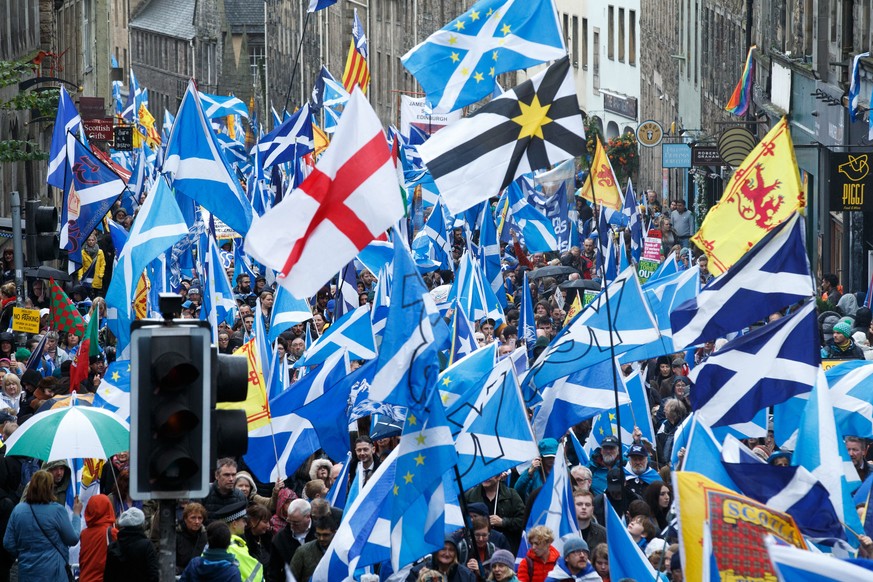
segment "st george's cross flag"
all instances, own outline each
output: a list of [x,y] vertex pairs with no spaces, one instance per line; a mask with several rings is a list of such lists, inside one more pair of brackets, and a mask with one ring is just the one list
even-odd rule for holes
[[497,195],[519,176],[580,155],[585,151],[584,130],[568,56],[564,57],[545,70],[496,98],[469,117],[459,120],[440,131],[419,147],[419,151],[450,213],[456,214]]
[[381,123],[361,91],[356,88],[339,123],[335,137],[312,172],[302,184],[262,217],[256,217],[246,240],[246,252],[262,264],[278,272],[277,281],[296,297],[311,297],[361,250],[403,216],[404,206],[390,152]]

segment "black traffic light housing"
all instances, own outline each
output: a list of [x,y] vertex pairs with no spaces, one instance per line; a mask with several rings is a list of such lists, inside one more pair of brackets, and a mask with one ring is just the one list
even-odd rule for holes
[[131,325],[131,477],[130,492],[133,499],[169,499],[206,497],[215,461],[220,456],[240,456],[247,451],[248,431],[246,412],[242,410],[215,410],[216,403],[245,401],[248,394],[248,359],[240,356],[219,355],[211,343],[211,329],[206,321],[171,319],[181,306],[181,296],[162,294],[160,308],[165,320],[137,320]]
[[59,227],[58,220],[58,209],[53,206],[42,206],[39,200],[26,200],[25,208],[26,257],[30,264],[40,265],[42,262],[55,260],[60,257],[60,241],[58,231]]
[[173,499],[183,497],[203,497],[207,496],[211,474],[210,442],[211,426],[212,358],[211,332],[207,326],[141,320],[134,322],[131,332],[131,471],[130,495],[135,499]]

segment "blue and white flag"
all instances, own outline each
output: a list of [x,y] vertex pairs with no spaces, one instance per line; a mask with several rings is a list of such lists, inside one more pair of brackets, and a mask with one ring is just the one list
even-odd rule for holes
[[344,381],[350,385],[349,407],[347,413],[349,424],[363,418],[378,414],[402,424],[406,417],[406,407],[376,401],[369,399],[369,390],[376,371],[376,361],[370,361],[348,375]]
[[62,211],[60,234],[60,247],[68,250],[70,259],[77,264],[82,264],[81,249],[88,237],[96,228],[125,190],[125,183],[111,168],[107,166],[76,138],[72,133],[67,133],[67,142],[70,182],[70,187],[66,194]]
[[622,212],[628,219],[628,226],[631,236],[631,255],[635,262],[639,262],[642,253],[643,237],[642,220],[631,180],[629,178],[626,190]]
[[129,422],[130,412],[130,360],[117,360],[109,365],[94,395],[93,406],[109,410],[125,421]]
[[[494,350],[485,348],[449,368],[440,375],[441,396],[446,404],[446,416],[454,437],[458,454],[458,468],[464,489],[471,488],[489,478],[526,462],[539,454],[528,419],[526,409],[510,359],[504,358],[495,365],[493,361]],[[484,374],[472,383],[454,382],[455,370],[469,363],[479,366],[475,359],[486,365]],[[488,352],[489,357],[479,357]]]
[[708,426],[697,421],[696,414],[691,414],[675,433],[671,461],[672,467],[679,467],[678,450],[685,448],[684,460],[681,465],[681,470],[698,473],[715,482],[729,489],[736,491],[740,490],[739,486],[735,483],[722,462],[722,449],[717,439]]
[[595,418],[589,438],[586,442],[586,450],[592,451],[598,447],[603,437],[617,434],[619,429],[617,419],[620,415],[621,442],[628,445],[633,442],[634,429],[639,428],[643,440],[655,444],[655,433],[652,421],[651,409],[643,381],[638,371],[634,371],[629,376],[619,375],[630,400],[629,404],[621,405],[619,409],[620,414],[616,416],[615,407]]
[[758,459],[741,462],[730,462],[725,458],[730,442],[732,448],[742,447],[751,454],[748,448],[730,436],[722,450],[722,459],[725,468],[742,493],[776,510],[787,513],[793,517],[804,535],[814,538],[831,538],[846,539],[846,535],[832,504],[827,489],[807,470],[801,466],[783,467],[763,463]]
[[449,302],[456,302],[472,322],[479,322],[485,318],[495,319],[495,329],[504,321],[503,311],[490,285],[485,283],[484,275],[479,262],[468,249],[462,258],[453,283],[447,298]]
[[772,230],[724,274],[713,280],[702,289],[697,299],[681,305],[671,313],[674,344],[678,347],[695,346],[739,330],[793,304],[815,295],[815,282],[811,274],[804,239],[804,220],[797,213]]
[[634,542],[625,526],[613,508],[611,503],[605,503],[607,539],[610,570],[610,578],[617,580],[628,579],[642,581],[661,581],[666,579],[654,569],[640,547]]
[[352,454],[350,450],[342,464],[342,468],[334,481],[325,498],[329,502],[331,506],[343,510],[345,509],[348,494],[349,482],[349,473]]
[[833,367],[826,372],[826,376],[830,389],[830,394],[833,404],[837,425],[843,435],[852,435],[864,438],[873,438],[873,362],[862,360],[852,360]]
[[49,185],[65,191],[71,178],[68,160],[68,155],[74,155],[72,150],[68,150],[68,141],[67,134],[80,131],[81,118],[73,102],[65,88],[61,85],[58,105],[49,153],[48,170],[46,181]]
[[476,102],[492,93],[497,75],[510,71],[522,69],[563,57],[567,53],[557,14],[551,0],[530,0],[524,3],[511,0],[480,0],[469,10],[433,34],[402,57],[402,64],[420,83],[426,94],[426,102],[436,113],[446,113]]
[[[607,290],[601,293],[567,325],[556,336],[531,369],[526,379],[527,383],[539,388],[571,373],[608,360],[610,356],[610,341],[614,346],[614,353],[618,355],[659,339],[657,325],[646,301],[634,270],[628,269],[620,274]],[[607,310],[607,296],[610,305]]]
[[296,325],[312,318],[312,312],[307,300],[294,297],[287,289],[280,285],[277,289],[271,314],[269,333],[269,341],[274,342],[282,332]]
[[311,101],[313,114],[323,113],[323,130],[329,135],[334,134],[345,106],[350,99],[350,95],[339,81],[323,65],[314,86]]
[[505,194],[509,207],[507,220],[515,226],[523,243],[530,253],[555,251],[559,248],[557,236],[552,222],[538,209],[529,202],[524,191],[524,184],[529,184],[529,178],[522,176],[507,187]]
[[699,419],[712,427],[750,421],[761,409],[783,402],[794,395],[810,392],[815,384],[819,372],[820,356],[817,339],[818,331],[814,302],[808,302],[804,307],[790,315],[730,341],[717,352],[712,354],[701,364],[693,369],[689,377],[693,385],[691,401]]
[[503,274],[500,257],[501,253],[500,245],[498,240],[494,218],[489,207],[482,214],[482,218],[480,222],[479,243],[477,254],[482,270],[483,280],[485,284],[489,286],[503,312],[507,307],[507,300]]
[[359,295],[357,287],[357,274],[354,259],[343,267],[339,275],[337,283],[337,288],[335,296],[335,307],[332,317],[334,321],[359,307]]
[[309,4],[308,11],[310,13],[324,9],[336,4],[337,0],[309,0]]
[[[580,535],[576,515],[573,493],[573,487],[564,452],[564,442],[560,441],[555,456],[554,467],[547,477],[543,486],[532,505],[525,531],[529,531],[533,527],[543,525],[548,527],[556,535],[552,544],[559,552],[563,552],[563,546],[567,536]],[[518,555],[523,555],[520,550]]]
[[[343,380],[348,374],[347,358],[339,353],[339,358],[333,357],[324,363],[320,369],[309,373],[293,385],[285,394],[298,392],[298,385],[310,380],[306,403],[298,409],[297,414],[308,421],[316,432],[320,446],[330,458],[343,458],[350,450],[348,423],[346,415],[338,410],[338,403],[348,402],[350,396],[351,384]],[[322,369],[327,371],[322,373]],[[300,394],[295,395],[299,398]]]
[[542,405],[536,410],[533,420],[533,427],[536,439],[551,438],[560,439],[571,426],[596,416],[606,410],[615,409],[617,390],[619,406],[631,402],[619,377],[621,371],[613,369],[615,365],[612,360],[606,359],[557,380],[542,390]]
[[135,123],[139,122],[139,107],[144,104],[148,107],[148,90],[140,87],[134,71],[131,67],[129,75],[129,90],[127,100],[121,116],[126,120]]
[[191,81],[182,100],[166,148],[166,155],[163,170],[172,175],[174,188],[203,206],[237,233],[244,235],[248,232],[252,219],[252,207],[223,154],[211,126],[202,109],[197,90]]
[[188,228],[171,191],[164,178],[159,178],[155,183],[135,219],[128,240],[119,256],[106,296],[107,305],[117,309],[120,322],[129,328],[129,322],[132,318],[131,304],[139,277],[145,270],[148,264],[188,234]]
[[858,54],[853,59],[851,71],[850,84],[848,92],[848,108],[851,122],[854,123],[856,120],[856,112],[858,105],[860,90],[860,59],[870,57],[870,51]]
[[[214,238],[210,236],[209,241],[208,258],[206,266],[207,280],[207,292],[202,295],[203,304],[201,311],[201,315],[205,314],[213,329],[213,341],[217,342],[218,330],[219,323],[224,322],[232,325],[234,316],[237,311],[237,305],[228,279],[218,254],[218,247]],[[266,357],[265,353],[262,357]]]
[[527,272],[525,271],[523,277],[523,282],[520,305],[520,314],[518,326],[518,332],[519,340],[523,341],[527,349],[528,355],[531,355],[536,344],[537,339],[536,330],[536,320],[534,316],[533,304]]
[[680,270],[675,254],[670,254],[670,256],[660,263],[658,267],[652,275],[648,278],[647,282],[650,283],[662,279],[679,272]]
[[369,360],[376,357],[376,347],[370,315],[369,305],[364,305],[345,315],[325,330],[323,334],[308,348],[300,359],[293,366],[297,368],[318,364],[325,361],[330,355],[344,348],[348,350],[350,360]]
[[697,297],[700,287],[699,267],[695,266],[685,270],[643,284],[642,289],[656,321],[661,335],[658,340],[632,350],[622,355],[620,359],[621,363],[629,363],[678,352],[680,347],[674,344],[672,338],[672,330],[670,322],[670,313],[675,307]]
[[270,133],[262,137],[260,141],[256,146],[264,168],[287,162],[294,162],[300,157],[314,150],[314,140],[312,126],[312,117],[309,104],[307,103]]
[[771,562],[780,582],[869,582],[873,577],[873,570],[869,560],[858,561],[837,559],[827,554],[804,550],[788,545],[778,543],[769,535],[765,540],[765,545],[769,553]]
[[478,343],[474,336],[473,326],[472,326],[463,310],[459,309],[456,305],[453,310],[452,317],[451,336],[448,361],[450,365],[471,354],[478,349]]
[[416,264],[421,272],[436,270],[454,270],[454,265],[451,252],[452,248],[446,226],[442,203],[438,200],[421,230],[414,236],[411,247]]
[[210,119],[225,117],[232,115],[239,115],[248,119],[249,115],[248,108],[244,102],[233,95],[227,96],[212,95],[200,92],[199,95],[204,114]]
[[[569,216],[570,206],[567,194],[567,182],[563,181],[555,192],[550,196],[545,196],[538,190],[531,188],[527,190],[527,200],[546,217],[555,232],[557,243],[556,249],[561,253],[567,252],[571,246],[579,245],[578,235],[575,223]],[[575,160],[571,159],[557,165],[553,172],[562,171],[562,166],[572,168]],[[538,176],[537,180],[544,180],[543,176]]]
[[[849,531],[857,532],[862,530],[862,525],[855,509],[851,494],[860,484],[860,480],[844,444],[842,435],[836,425],[834,413],[824,372],[820,370],[817,382],[811,393],[801,419],[796,446],[792,459],[792,465],[804,467],[818,479],[830,494],[830,498],[837,515]],[[857,547],[857,538],[851,534],[848,538],[849,543]]]

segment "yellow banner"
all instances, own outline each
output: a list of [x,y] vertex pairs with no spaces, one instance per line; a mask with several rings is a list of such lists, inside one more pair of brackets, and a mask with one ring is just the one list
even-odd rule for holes
[[736,171],[727,186],[720,202],[710,209],[699,230],[692,239],[705,253],[709,259],[708,269],[715,275],[720,275],[736,262],[755,244],[771,230],[790,217],[794,211],[805,208],[805,193],[801,183],[787,120],[783,118],[752,151]]
[[238,357],[246,357],[248,361],[248,388],[247,399],[242,402],[216,404],[217,409],[242,410],[246,412],[249,432],[268,424],[270,420],[269,409],[264,378],[262,372],[262,368],[257,353],[254,337],[232,354]]
[[12,330],[20,332],[38,334],[40,330],[40,319],[39,310],[17,307],[13,307],[13,313]]
[[621,210],[623,205],[623,198],[615,174],[608,157],[601,143],[597,140],[594,154],[588,175],[578,195],[587,200],[617,210]]
[[702,580],[702,565],[707,557],[703,556],[703,537],[705,521],[710,523],[712,549],[723,582],[776,582],[776,577],[766,551],[762,551],[762,539],[767,533],[797,548],[807,549],[802,535],[791,516],[771,509],[765,505],[722,486],[697,473],[680,471],[673,474],[676,497],[679,508],[680,547],[685,580]]

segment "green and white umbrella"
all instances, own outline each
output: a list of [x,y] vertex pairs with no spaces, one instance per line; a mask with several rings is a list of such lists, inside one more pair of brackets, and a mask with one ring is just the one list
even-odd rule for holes
[[111,412],[103,409],[84,406],[70,406],[39,413],[26,420],[6,441],[6,455],[26,456],[47,461],[76,458],[107,459],[120,452],[130,450],[129,424]]

